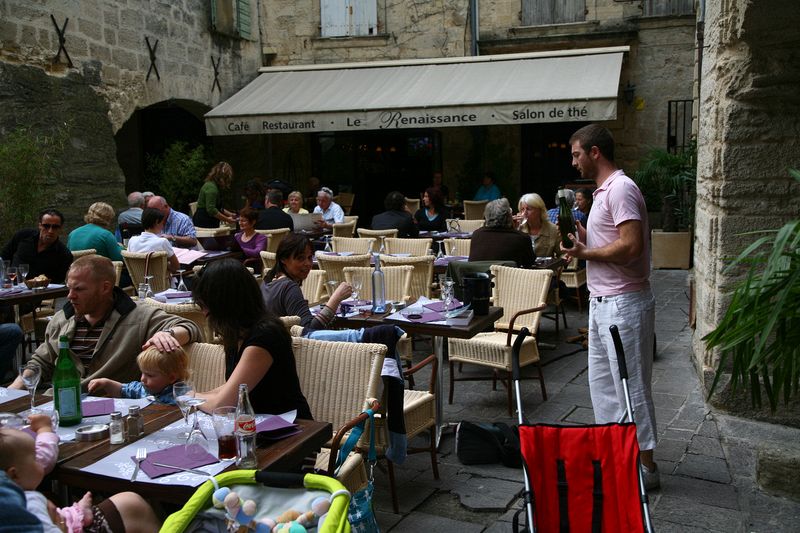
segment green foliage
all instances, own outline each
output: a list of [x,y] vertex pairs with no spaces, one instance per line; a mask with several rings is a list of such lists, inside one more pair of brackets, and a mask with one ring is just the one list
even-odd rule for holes
[[693,225],[694,218],[696,167],[695,151],[693,147],[680,153],[674,154],[662,149],[652,149],[647,155],[633,178],[643,193],[649,211],[660,211],[662,216],[661,225],[664,231],[682,231],[690,229]]
[[144,184],[145,190],[151,190],[165,197],[169,204],[176,209],[187,212],[188,203],[196,200],[206,174],[212,164],[202,144],[191,149],[187,143],[180,141],[175,141],[160,156],[147,156],[147,166]]
[[45,186],[48,179],[58,173],[59,163],[68,134],[68,125],[55,128],[51,134],[37,133],[26,127],[19,127],[8,134],[0,138],[0,243],[6,242],[16,230],[26,227],[35,227],[39,210],[49,205],[52,192]]
[[[749,233],[764,234],[749,246],[728,266],[727,271],[738,266],[749,266],[745,279],[733,292],[731,303],[718,327],[703,338],[707,349],[719,348],[721,356],[711,390],[712,394],[721,376],[730,365],[732,376],[732,388],[742,387],[750,389],[753,405],[760,408],[762,388],[774,413],[780,396],[786,404],[797,395],[800,378],[800,268],[800,220],[793,220],[777,230]],[[800,171],[790,170],[791,175],[800,183]]]

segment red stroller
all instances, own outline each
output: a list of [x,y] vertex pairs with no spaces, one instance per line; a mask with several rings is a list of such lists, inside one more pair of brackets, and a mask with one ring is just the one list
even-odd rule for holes
[[[626,403],[626,411],[618,423],[577,426],[539,424],[529,424],[524,418],[520,391],[519,350],[529,331],[524,328],[518,336],[513,348],[513,377],[517,403],[519,430],[525,486],[524,498],[525,506],[514,515],[513,530],[543,533],[590,532],[653,532],[647,495],[644,487],[639,461],[639,449],[628,387],[627,369],[624,352],[617,327],[613,325],[610,330],[615,346]],[[526,514],[526,521],[520,530],[520,516]]]

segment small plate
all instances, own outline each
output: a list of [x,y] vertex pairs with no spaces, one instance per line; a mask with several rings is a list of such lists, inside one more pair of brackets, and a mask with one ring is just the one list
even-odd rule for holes
[[108,437],[109,433],[109,429],[107,424],[92,424],[78,427],[75,431],[75,438],[79,441],[94,441],[103,439]]

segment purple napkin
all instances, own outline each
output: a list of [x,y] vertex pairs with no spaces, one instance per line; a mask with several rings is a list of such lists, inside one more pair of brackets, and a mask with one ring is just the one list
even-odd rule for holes
[[20,293],[21,293],[26,289],[20,288],[12,288],[10,289],[6,289],[0,290],[0,295],[4,296],[8,296]]
[[186,298],[191,297],[192,293],[189,291],[183,291],[185,292],[180,292],[168,293],[165,295],[167,299],[184,298]]
[[106,398],[106,399],[83,401],[81,405],[82,409],[82,416],[87,417],[105,415],[109,414],[115,410],[113,398]]
[[[446,309],[444,309],[445,302],[441,301],[438,301],[425,304],[424,303],[424,307],[433,311],[438,312],[442,312]],[[453,298],[450,305],[449,310],[454,310],[463,305],[458,299]]]
[[[192,448],[191,453],[187,450],[187,446],[181,444],[170,448],[149,453],[147,457],[141,464],[141,470],[151,479],[181,471],[179,469],[155,466],[151,463],[155,462],[162,463],[184,468],[195,468],[211,464],[217,463],[218,459],[196,444],[191,445]],[[130,459],[136,459],[132,455]]]
[[278,416],[274,416],[257,424],[256,427],[257,435],[259,440],[278,440],[301,432],[303,430],[298,425],[287,421]]

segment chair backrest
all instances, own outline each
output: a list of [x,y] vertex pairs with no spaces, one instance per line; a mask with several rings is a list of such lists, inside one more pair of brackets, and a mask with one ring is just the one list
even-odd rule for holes
[[[163,251],[147,253],[137,253],[124,250],[121,253],[134,287],[138,287],[139,284],[145,282],[145,275],[152,275],[151,288],[154,293],[164,291],[170,287],[170,278],[167,269],[167,252]],[[149,254],[149,264],[147,259]]]
[[193,202],[189,202],[190,214],[192,217],[195,214],[197,209],[198,203],[199,202],[195,201]]
[[76,250],[71,252],[74,260],[87,255],[92,255],[97,253],[96,249],[90,248],[91,249]]
[[456,255],[469,257],[471,246],[471,239],[461,239],[450,238],[443,240],[445,248],[445,255]]
[[326,270],[315,269],[310,271],[308,275],[301,286],[301,290],[304,296],[311,306],[325,299],[325,292]]
[[261,251],[259,255],[261,259],[263,268],[262,275],[265,275],[267,271],[271,269],[275,265],[276,261],[276,254],[272,252],[265,251]]
[[354,219],[353,221],[333,224],[332,228],[333,232],[333,237],[344,237],[351,238],[354,236],[355,232],[356,221]]
[[124,267],[124,261],[112,261],[112,265],[114,266],[115,276],[115,285],[119,287],[122,272]]
[[301,389],[309,404],[311,412],[316,420],[331,422],[335,431],[361,412],[368,398],[378,398],[382,386],[380,374],[387,348],[381,344],[322,341],[292,336],[293,351]]
[[372,249],[375,242],[375,238],[363,238],[341,237],[334,236],[332,239],[332,247],[333,251],[338,253],[347,252],[358,254],[368,254]]
[[291,332],[292,327],[300,325],[301,321],[301,317],[294,315],[287,316],[283,316],[279,317],[285,327],[286,327],[287,331]]
[[340,282],[344,281],[344,276],[343,269],[346,267],[369,267],[370,263],[370,254],[363,254],[347,256],[343,256],[327,255],[323,252],[317,251],[316,256],[318,263],[320,269],[326,271],[325,281],[335,281]]
[[488,202],[487,200],[477,201],[463,200],[464,210],[464,219],[484,219],[484,211],[485,207]]
[[256,229],[255,231],[260,234],[268,236],[268,241],[266,251],[274,253],[276,252],[279,244],[290,232],[290,228],[281,228],[277,229],[262,230]]
[[220,344],[211,344],[199,342],[194,342],[186,348],[189,359],[190,378],[194,384],[196,392],[206,392],[220,386],[225,383],[225,356],[224,347]]
[[456,228],[458,232],[471,233],[477,229],[484,226],[485,221],[482,217],[481,219],[446,219],[447,229]]
[[206,228],[196,227],[195,225],[195,229],[197,238],[210,237],[225,236],[230,235],[231,229],[227,227]]
[[[410,292],[411,276],[414,268],[409,265],[403,265],[401,266],[390,266],[382,269],[384,273],[385,283],[386,299],[394,301],[407,301],[411,296]],[[371,300],[373,295],[372,290],[371,275],[374,270],[370,267],[347,267],[343,269],[345,280],[350,284],[355,276],[360,276],[362,281],[362,288],[359,295],[359,299]]]
[[[551,279],[554,273],[548,269],[526,269],[496,265],[491,265],[490,270],[494,277],[493,298],[493,305],[504,308],[503,317],[495,325],[495,329],[508,329],[511,318],[519,311],[539,306],[546,303]],[[518,318],[513,328],[517,331],[523,327],[528,327],[533,334],[537,333],[542,311],[524,315]]]
[[397,237],[398,233],[398,229],[379,230],[375,230],[364,228],[358,228],[357,231],[358,236],[362,238],[372,237],[377,240],[381,237]]
[[412,298],[423,296],[431,298],[431,284],[433,277],[433,270],[435,257],[431,255],[408,257],[395,257],[387,255],[382,255],[381,258],[382,265],[391,266],[407,265],[413,267],[410,284],[409,293]]
[[166,303],[150,298],[146,298],[139,302],[143,305],[147,305],[158,308],[169,314],[177,315],[192,321],[199,327],[203,335],[202,341],[212,342],[214,335],[210,327],[206,316],[198,305],[194,303],[186,303],[178,304]]
[[385,238],[385,252],[388,254],[410,254],[413,256],[424,256],[430,253],[432,243],[432,239],[428,238]]
[[355,193],[341,192],[338,195],[334,196],[333,200],[342,207],[343,212],[344,211],[345,215],[349,215],[351,210],[354,203]]
[[420,198],[411,198],[405,197],[405,205],[413,215],[416,211],[420,209]]
[[358,218],[360,218],[356,215],[345,215],[343,218],[343,222],[346,223],[355,222],[357,225]]
[[491,267],[498,264],[504,266],[516,267],[516,262],[512,260],[489,260],[485,261],[453,261],[448,264],[446,275],[454,280],[454,294],[457,299],[463,300],[464,294],[464,289],[463,278],[468,274],[481,272],[491,274]]

